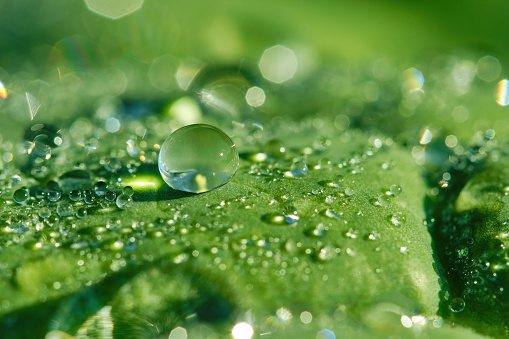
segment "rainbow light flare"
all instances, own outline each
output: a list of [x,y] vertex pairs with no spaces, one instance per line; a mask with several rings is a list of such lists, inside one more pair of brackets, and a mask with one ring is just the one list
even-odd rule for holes
[[2,82],[0,80],[0,96],[2,99],[6,99],[8,96],[7,90],[6,89]]
[[505,106],[509,105],[509,80],[505,79],[502,80],[498,82],[496,91],[495,95],[496,101],[499,105],[504,106]]

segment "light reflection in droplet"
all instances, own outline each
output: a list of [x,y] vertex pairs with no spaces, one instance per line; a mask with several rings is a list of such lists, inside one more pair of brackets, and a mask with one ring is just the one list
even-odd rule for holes
[[298,63],[295,53],[290,49],[281,45],[276,45],[265,50],[260,60],[259,65],[260,70],[264,78],[275,83],[282,83],[292,78],[296,72]]
[[432,139],[432,135],[431,131],[427,128],[426,128],[423,133],[420,139],[419,144],[424,145],[429,143]]
[[496,95],[496,101],[499,105],[503,106],[507,106],[509,103],[508,97],[509,95],[509,80],[505,79],[502,80],[498,82],[495,97]]
[[265,93],[262,88],[255,86],[250,88],[249,88],[246,94],[246,100],[249,105],[253,107],[258,107],[264,104],[266,98]]
[[118,132],[121,126],[121,125],[118,119],[112,117],[112,118],[107,119],[105,123],[105,129],[110,133],[114,133]]
[[424,84],[424,77],[423,75],[418,69],[414,68],[410,68],[406,70],[405,70],[403,74],[404,78],[404,84],[405,88],[409,91],[413,91],[422,90],[422,88]]
[[234,339],[251,339],[254,333],[254,331],[251,325],[245,322],[242,322],[235,325],[232,330],[232,335]]
[[4,99],[6,99],[8,95],[8,93],[3,83],[0,80],[0,97]]

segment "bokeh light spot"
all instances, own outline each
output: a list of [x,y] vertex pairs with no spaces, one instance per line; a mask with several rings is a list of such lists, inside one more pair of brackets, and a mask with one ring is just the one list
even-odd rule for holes
[[0,97],[4,99],[6,99],[8,95],[7,91],[3,83],[0,80]]
[[246,100],[249,105],[253,107],[258,107],[262,105],[265,101],[266,98],[265,93],[262,88],[255,86],[250,88],[249,88],[246,94]]
[[405,70],[403,74],[404,78],[404,84],[405,88],[409,91],[416,91],[421,90],[424,84],[424,77],[423,75],[418,69],[414,68],[410,68],[406,70]]
[[90,10],[100,15],[113,19],[117,19],[132,13],[140,9],[143,4],[143,0],[85,0],[87,5]]
[[232,330],[232,335],[234,339],[251,339],[254,333],[254,331],[251,325],[245,322],[242,322],[235,325]]
[[275,83],[282,83],[292,78],[296,72],[298,63],[295,53],[290,49],[281,45],[276,45],[265,50],[260,60],[259,65],[260,70],[264,78]]
[[499,105],[503,106],[507,106],[509,103],[508,99],[509,91],[509,80],[505,79],[502,80],[498,82],[496,91],[495,96],[496,101]]
[[488,55],[479,59],[476,67],[476,71],[478,78],[486,82],[490,82],[496,80],[499,76],[501,72],[501,66],[499,60],[492,56]]
[[176,327],[170,332],[169,339],[187,339],[188,335],[186,329],[182,327]]

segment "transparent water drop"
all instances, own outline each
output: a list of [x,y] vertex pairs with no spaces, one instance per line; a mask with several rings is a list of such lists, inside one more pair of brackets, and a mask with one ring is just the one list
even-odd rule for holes
[[387,208],[390,204],[390,198],[386,195],[380,195],[377,200],[378,205],[384,208]]
[[399,196],[402,190],[402,188],[398,185],[395,184],[390,186],[389,191],[390,194],[396,197]]
[[449,308],[452,312],[457,313],[461,312],[464,310],[465,306],[466,305],[464,300],[460,298],[455,298],[451,300],[449,304]]
[[134,189],[130,186],[125,186],[123,189],[123,193],[129,196],[133,196],[134,192]]
[[30,196],[29,194],[29,190],[25,187],[22,187],[14,192],[13,196],[13,200],[17,203],[19,204],[23,204],[27,202]]
[[80,208],[79,208],[76,213],[76,216],[81,219],[86,217],[88,213],[87,209],[84,207]]
[[105,194],[105,198],[106,200],[111,202],[115,201],[116,197],[116,193],[112,191],[107,191]]
[[103,181],[98,181],[95,186],[94,189],[94,193],[98,196],[104,196],[107,190],[107,183]]
[[47,217],[51,216],[51,210],[49,208],[45,207],[38,209],[38,213],[39,217],[44,218],[49,218]]
[[81,200],[82,195],[80,190],[72,190],[69,194],[69,199],[74,202]]
[[86,204],[92,204],[94,203],[96,198],[94,194],[89,190],[84,190],[83,193],[83,199]]
[[406,217],[400,212],[396,212],[390,216],[390,222],[395,226],[399,228],[401,228],[404,224],[406,220]]
[[232,140],[223,132],[216,127],[204,124],[186,126],[172,133],[166,140],[161,147],[159,155],[159,170],[165,182],[171,187],[177,190],[198,193],[206,192],[225,184],[232,178],[238,168],[239,160],[238,152]]
[[47,197],[50,202],[55,202],[59,200],[61,196],[61,195],[60,191],[51,189],[53,190],[49,190],[47,194]]
[[306,175],[308,173],[308,169],[307,165],[305,161],[300,160],[293,163],[291,167],[291,174],[295,177]]
[[345,194],[348,196],[352,196],[354,195],[354,191],[351,187],[347,187],[346,189],[345,187]]
[[57,207],[57,214],[62,217],[70,216],[73,212],[73,206],[70,204],[65,202],[61,202]]
[[133,202],[132,197],[126,194],[122,194],[118,196],[116,200],[116,204],[119,208],[124,209],[122,208],[127,208],[131,207]]

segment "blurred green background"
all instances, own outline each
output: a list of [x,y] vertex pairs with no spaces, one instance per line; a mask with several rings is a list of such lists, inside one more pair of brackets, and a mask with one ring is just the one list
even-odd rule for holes
[[[0,27],[2,34],[0,44],[3,66],[9,70],[23,69],[23,65],[15,62],[19,54],[40,56],[60,40],[73,35],[88,37],[100,45],[106,59],[127,53],[146,62],[162,54],[170,53],[180,57],[189,56],[222,60],[245,58],[257,59],[265,48],[277,43],[293,41],[309,46],[321,55],[337,59],[362,58],[370,59],[375,55],[385,55],[403,60],[466,49],[495,54],[504,59],[508,57],[509,43],[505,28],[509,4],[504,1],[483,2],[479,1],[324,1],[314,2],[297,0],[267,1],[233,1],[215,0],[187,1],[183,0],[169,1],[145,0],[138,11],[116,20],[100,16],[88,10],[85,0],[65,1],[52,0],[37,2],[26,0],[10,1],[2,0]],[[34,61],[43,64],[45,59]]]

